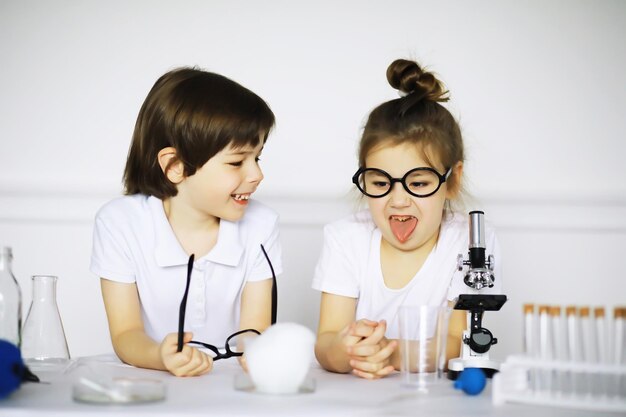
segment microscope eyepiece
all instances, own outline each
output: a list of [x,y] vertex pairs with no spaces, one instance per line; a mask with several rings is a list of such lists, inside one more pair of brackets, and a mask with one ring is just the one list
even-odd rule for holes
[[469,214],[469,248],[486,248],[484,237],[484,211],[471,211]]
[[470,266],[465,275],[464,280],[465,284],[472,288],[479,290],[485,287],[493,287],[494,275],[492,269],[492,257],[487,258],[486,254],[484,216],[484,211],[471,211],[469,214],[469,260],[465,263]]

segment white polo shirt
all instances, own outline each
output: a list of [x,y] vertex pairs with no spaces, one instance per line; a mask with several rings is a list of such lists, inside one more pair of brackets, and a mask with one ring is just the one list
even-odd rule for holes
[[[186,283],[188,256],[179,243],[167,219],[161,200],[153,196],[134,195],[117,198],[103,206],[96,215],[93,239],[93,247],[90,270],[99,277],[123,283],[136,283],[141,303],[141,310],[146,333],[157,342],[161,342],[166,335],[177,331],[179,308],[184,292]],[[216,244],[208,254],[194,261],[186,310],[185,330],[194,332],[194,339],[221,347],[228,336],[239,329],[240,304],[242,291],[247,282],[264,280],[272,277],[270,268],[259,245],[263,244],[277,275],[282,272],[281,248],[279,240],[278,216],[274,211],[258,202],[251,200],[242,219],[236,222],[221,220]]]
[[[368,210],[364,210],[348,217],[325,226],[324,231],[324,243],[321,255],[316,267],[312,287],[324,292],[358,299],[355,319],[386,320],[388,324],[386,336],[392,339],[398,338],[398,308],[402,305],[425,305],[440,306],[447,300],[454,300],[460,294],[477,293],[463,283],[463,273],[457,270],[457,255],[462,254],[467,258],[469,236],[468,219],[458,214],[447,213],[441,226],[438,241],[421,268],[406,286],[400,289],[391,289],[385,285],[382,273],[380,257],[381,233],[374,223]],[[486,224],[486,240],[487,254],[493,254],[496,260],[495,273],[496,280],[493,288],[480,290],[481,294],[500,294],[502,281],[499,243],[492,228]]]

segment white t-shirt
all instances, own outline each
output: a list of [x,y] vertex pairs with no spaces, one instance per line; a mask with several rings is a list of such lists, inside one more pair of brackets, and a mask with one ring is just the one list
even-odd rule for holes
[[454,300],[461,294],[496,294],[501,292],[502,279],[500,271],[499,245],[494,232],[487,223],[485,227],[487,255],[493,254],[495,258],[495,284],[493,288],[475,291],[463,283],[463,272],[457,270],[457,255],[462,254],[467,260],[468,252],[469,231],[468,220],[459,214],[447,213],[441,225],[438,241],[421,268],[406,286],[400,289],[391,289],[385,285],[382,273],[380,257],[381,233],[374,223],[368,210],[364,210],[348,217],[325,226],[324,231],[324,243],[320,259],[317,264],[313,281],[313,288],[324,292],[358,299],[355,319],[386,320],[388,325],[386,336],[392,339],[398,338],[398,308],[402,305],[425,305],[440,306],[447,300]]
[[[161,199],[138,194],[115,199],[103,206],[96,215],[93,239],[93,248],[90,268],[92,272],[102,278],[123,283],[136,283],[141,304],[141,310],[146,333],[157,342],[161,342],[166,335],[177,331],[179,310],[186,284],[188,256],[178,241],[167,219]],[[258,202],[251,200],[242,219],[236,222],[221,220],[216,244],[209,253],[194,262],[187,302],[185,330],[194,332],[194,339],[222,347],[227,336],[239,329],[240,304],[242,291],[247,282],[264,280],[272,277],[269,265],[259,245],[263,244],[277,275],[282,272],[281,248],[279,240],[278,215],[272,210]]]

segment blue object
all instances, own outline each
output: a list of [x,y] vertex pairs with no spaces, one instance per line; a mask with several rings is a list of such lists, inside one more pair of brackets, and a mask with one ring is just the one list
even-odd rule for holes
[[25,365],[21,356],[20,350],[13,344],[5,340],[0,339],[0,400],[8,397],[11,393],[19,388],[22,382],[28,381],[39,382],[39,380]]
[[15,370],[24,364],[23,363],[19,349],[14,345],[5,340],[0,340],[0,400],[6,397],[14,391],[18,389],[21,384],[21,378]]
[[465,368],[454,383],[454,388],[463,390],[466,394],[471,395],[476,395],[483,391],[486,384],[486,377],[484,372],[479,368]]

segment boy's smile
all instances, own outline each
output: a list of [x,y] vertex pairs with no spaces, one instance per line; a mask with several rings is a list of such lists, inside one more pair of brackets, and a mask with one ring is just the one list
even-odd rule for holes
[[263,147],[263,143],[261,139],[257,147],[245,146],[241,148],[235,148],[228,146],[210,159],[192,175],[183,179],[178,185],[179,194],[171,199],[183,200],[191,211],[195,212],[199,219],[205,218],[222,219],[230,221],[238,221],[243,215],[252,195],[264,177],[258,163],[258,159]]
[[237,204],[244,206],[248,204],[249,199],[252,193],[249,193],[245,194],[231,194],[231,196]]

